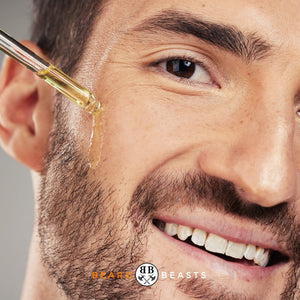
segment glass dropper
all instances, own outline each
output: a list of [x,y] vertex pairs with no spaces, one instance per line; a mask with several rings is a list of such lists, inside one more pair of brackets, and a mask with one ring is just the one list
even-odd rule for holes
[[100,102],[96,100],[93,94],[70,77],[54,66],[34,53],[29,49],[4,32],[0,28],[0,50],[2,51],[17,61],[25,66],[34,73],[71,100],[87,110],[90,113],[97,113],[100,109]]

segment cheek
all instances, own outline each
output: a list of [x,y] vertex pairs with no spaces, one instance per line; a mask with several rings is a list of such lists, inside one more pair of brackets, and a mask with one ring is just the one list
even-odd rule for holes
[[224,99],[214,98],[212,94],[194,96],[177,94],[164,88],[158,83],[154,83],[145,79],[145,75],[141,74],[135,70],[122,69],[113,71],[109,69],[102,71],[107,75],[100,80],[97,86],[97,94],[104,109],[104,138],[100,164],[96,171],[99,176],[118,186],[122,183],[128,187],[122,191],[122,196],[128,189],[129,196],[146,175],[178,157],[184,153],[191,153],[189,157],[189,167],[195,167],[197,159],[191,155],[202,145],[220,140],[230,142],[230,135],[236,134],[236,127],[233,123],[232,115],[237,116],[237,107],[231,104],[233,102],[227,99],[227,106]]
[[295,144],[295,148],[294,146],[295,152],[295,158],[297,170],[300,170],[300,140],[299,136],[300,138],[300,125],[299,123],[296,127],[295,134],[295,139],[294,137]]
[[112,182],[118,183],[123,180],[134,183],[140,182],[145,175],[162,165],[175,156],[186,151],[196,143],[201,142],[201,136],[205,139],[209,136],[209,132],[202,129],[208,126],[204,124],[207,120],[194,113],[185,112],[180,106],[172,105],[173,100],[168,98],[158,89],[152,86],[143,86],[129,85],[109,93],[107,100],[104,100],[105,105],[104,122],[104,139],[102,155],[101,170],[107,179],[107,175]]
[[103,161],[102,169],[113,182],[118,183],[126,177],[126,181],[134,182],[138,182],[148,173],[159,165],[165,159],[170,156],[171,149],[175,150],[176,146],[176,135],[178,123],[174,120],[171,122],[172,117],[164,107],[152,104],[155,97],[152,89],[132,86],[128,86],[120,89],[109,95],[109,103],[105,108],[104,120],[105,124],[104,129],[104,139],[102,155]]

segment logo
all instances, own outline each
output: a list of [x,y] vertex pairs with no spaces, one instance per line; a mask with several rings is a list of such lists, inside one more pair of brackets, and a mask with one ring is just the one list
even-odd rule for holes
[[148,287],[149,286],[151,286],[156,283],[159,277],[159,273],[157,267],[150,263],[144,263],[140,265],[136,270],[135,276],[137,281],[140,285]]
[[102,271],[99,273],[95,271],[93,272],[92,273],[92,278],[95,279],[112,279],[110,280],[119,279],[131,279],[132,277],[132,273],[130,272],[111,272],[113,271],[108,272]]

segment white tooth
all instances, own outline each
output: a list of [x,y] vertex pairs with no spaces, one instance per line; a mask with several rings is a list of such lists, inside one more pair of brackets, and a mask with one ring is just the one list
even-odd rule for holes
[[255,259],[254,257],[254,262],[259,265],[264,267],[268,264],[269,258],[270,255],[268,250],[266,250],[263,248],[259,247],[256,252]]
[[249,244],[249,246],[248,244],[244,253],[244,257],[249,260],[253,260],[256,254],[256,246]]
[[177,235],[179,239],[183,241],[187,239],[188,237],[192,235],[192,228],[187,226],[179,225],[177,229]]
[[164,231],[167,235],[172,236],[176,235],[177,233],[177,224],[170,223],[166,223]]
[[205,244],[206,251],[207,250],[216,253],[220,253],[224,255],[227,244],[227,240],[214,234],[212,234],[210,233],[207,238]]
[[263,256],[264,252],[264,248],[260,247],[258,247],[256,251],[255,258],[254,256],[254,261],[256,264],[260,264],[259,263]]
[[242,258],[246,248],[246,245],[242,243],[237,243],[230,241],[228,241],[228,242],[225,254],[228,256],[235,258],[241,259]]
[[258,264],[263,267],[266,267],[269,261],[270,256],[270,252],[267,250],[266,250],[260,260]]
[[199,246],[203,246],[205,243],[206,238],[207,234],[205,231],[198,229],[194,229],[191,240],[192,240],[193,243]]

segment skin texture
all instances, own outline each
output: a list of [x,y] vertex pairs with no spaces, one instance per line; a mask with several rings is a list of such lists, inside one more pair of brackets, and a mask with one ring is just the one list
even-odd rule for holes
[[[37,216],[23,295],[23,299],[67,299],[67,294],[72,299],[248,299],[297,299],[299,295],[299,214],[300,120],[297,114],[299,107],[300,74],[299,1],[189,1],[182,6],[182,1],[116,1],[106,6],[93,31],[74,78],[92,90],[103,106],[103,143],[93,155],[102,155],[99,165],[93,169],[89,168],[89,151],[92,123],[92,117],[74,104],[53,95],[52,90],[8,58],[3,68],[0,89],[2,107],[0,119],[1,143],[8,153],[33,170]],[[263,273],[262,268],[256,267],[256,275],[241,271],[220,259],[215,260],[181,245],[165,235],[152,224],[153,218],[197,227],[239,240],[249,240],[255,244],[280,250],[290,257],[289,261]],[[174,21],[180,12],[180,20],[197,18],[210,24],[215,23],[228,26],[264,41],[265,54],[244,57],[191,35],[153,28],[145,30],[145,20],[164,13]],[[134,272],[137,266],[144,262],[151,262],[161,270],[169,272],[206,272],[206,279],[190,280],[170,279],[160,280],[151,288],[142,288],[133,280],[92,280],[91,273],[95,271]],[[163,60],[178,58],[200,62],[209,70],[200,72],[201,76],[190,79],[180,79],[164,70]],[[61,103],[52,128],[51,106],[53,102]],[[12,118],[12,111],[21,112]],[[201,188],[207,192],[198,193]]]

